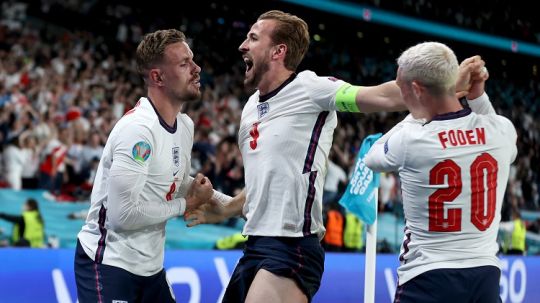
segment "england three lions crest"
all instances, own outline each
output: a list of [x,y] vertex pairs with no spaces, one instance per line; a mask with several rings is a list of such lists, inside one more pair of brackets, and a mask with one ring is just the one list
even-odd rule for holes
[[178,147],[173,147],[172,150],[172,154],[173,164],[177,167],[181,166],[180,165],[180,153],[179,155],[180,148]]
[[269,112],[269,104],[265,102],[264,102],[257,105],[258,111],[258,118],[260,119],[264,116]]

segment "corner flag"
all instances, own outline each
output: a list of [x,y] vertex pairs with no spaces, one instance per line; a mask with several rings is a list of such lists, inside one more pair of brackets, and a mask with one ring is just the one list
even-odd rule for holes
[[345,192],[339,202],[343,206],[351,212],[358,216],[361,220],[370,225],[373,224],[376,218],[377,210],[377,192],[380,178],[379,173],[375,173],[366,166],[364,160],[365,156],[375,141],[383,135],[380,132],[369,136],[365,138],[362,144],[356,160],[355,168]]
[[379,133],[365,138],[358,153],[354,171],[348,186],[339,203],[357,216],[368,225],[366,231],[366,248],[365,267],[364,290],[364,303],[374,303],[375,293],[376,246],[377,230],[377,210],[379,178],[379,173],[375,173],[366,166],[364,159],[369,150],[376,140],[383,135]]

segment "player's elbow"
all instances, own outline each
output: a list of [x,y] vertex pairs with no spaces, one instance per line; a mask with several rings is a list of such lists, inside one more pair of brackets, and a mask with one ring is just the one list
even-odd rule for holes
[[374,154],[374,153],[369,152],[365,157],[364,160],[365,163],[368,168],[375,172],[380,172],[384,171],[382,166],[379,162]]
[[116,232],[120,232],[125,231],[137,229],[138,227],[140,227],[133,223],[137,222],[131,218],[130,217],[127,213],[115,214],[117,213],[113,213],[108,217],[107,224],[108,222],[107,227],[111,230]]
[[367,167],[373,170],[374,170],[374,167],[376,167],[374,158],[372,154],[368,152],[365,157],[364,160],[365,163]]

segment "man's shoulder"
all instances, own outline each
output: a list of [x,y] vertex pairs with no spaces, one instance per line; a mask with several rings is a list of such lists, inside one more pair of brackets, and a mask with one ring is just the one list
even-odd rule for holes
[[150,126],[153,122],[157,121],[158,117],[152,107],[149,103],[145,98],[141,98],[133,108],[128,111],[120,118],[115,126],[129,125],[134,127],[147,125],[145,126]]
[[305,81],[306,79],[309,83],[313,83],[314,80],[316,82],[314,83],[323,82],[329,82],[331,83],[336,82],[340,82],[344,81],[340,79],[333,76],[322,75],[318,75],[316,72],[309,70],[305,70],[298,73],[297,78],[298,79]]
[[297,79],[304,84],[308,84],[315,85],[321,81],[339,81],[339,79],[332,77],[321,76],[317,75],[314,71],[309,70],[305,70],[300,72],[299,72],[297,76]]
[[477,114],[473,112],[472,116],[475,120],[475,125],[478,127],[484,127],[489,128],[497,132],[508,134],[509,133],[516,133],[515,127],[512,121],[506,117],[501,115],[495,114],[487,114],[485,115],[481,114]]
[[297,78],[301,78],[300,79],[304,78],[315,77],[319,77],[314,71],[308,70],[303,70],[297,74]]
[[114,126],[108,139],[116,140],[120,138],[135,137],[144,137],[153,136],[154,131],[153,130],[157,124],[159,124],[157,117],[152,117],[152,115],[145,113],[143,109],[138,109],[131,114],[123,116]]

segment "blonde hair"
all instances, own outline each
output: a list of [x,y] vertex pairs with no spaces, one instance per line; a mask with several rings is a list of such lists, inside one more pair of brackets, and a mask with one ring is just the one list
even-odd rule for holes
[[434,95],[455,94],[455,85],[458,77],[459,69],[459,65],[456,56],[452,50],[444,44],[436,42],[424,42],[411,47],[402,53],[397,60],[398,65],[401,71],[401,78],[407,82],[417,81],[421,84],[427,87],[428,91]]

